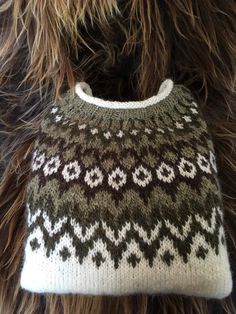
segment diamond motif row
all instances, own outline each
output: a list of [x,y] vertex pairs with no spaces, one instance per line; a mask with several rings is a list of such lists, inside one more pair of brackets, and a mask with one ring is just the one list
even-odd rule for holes
[[[196,165],[184,157],[180,158],[180,160],[177,164],[178,171],[178,175],[173,167],[163,161],[155,170],[155,174],[158,179],[159,180],[165,183],[169,183],[173,182],[177,175],[187,178],[193,179],[197,174],[198,168],[205,173],[209,174],[212,173],[212,169],[217,173],[217,168],[215,156],[210,150],[209,156],[209,160],[204,156],[199,153],[197,155],[197,165]],[[82,169],[77,160],[70,161],[63,166],[62,162],[58,155],[49,158],[46,158],[45,154],[35,151],[33,155],[32,166],[33,172],[42,169],[44,176],[49,177],[54,174],[58,173],[60,166],[64,167],[61,172],[62,176],[66,182],[77,180],[81,175]],[[131,173],[133,182],[140,187],[146,187],[153,179],[153,171],[142,165],[138,165]],[[109,186],[116,190],[118,190],[127,183],[127,173],[118,166],[109,173],[107,181]],[[105,177],[102,170],[97,166],[86,170],[84,177],[84,182],[91,188],[97,187],[103,183]]]

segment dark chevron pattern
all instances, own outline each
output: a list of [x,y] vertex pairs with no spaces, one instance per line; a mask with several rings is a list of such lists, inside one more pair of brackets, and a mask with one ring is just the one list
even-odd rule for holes
[[[110,255],[114,263],[114,267],[118,268],[122,256],[127,249],[127,244],[134,240],[144,255],[151,267],[164,238],[172,239],[179,256],[181,256],[184,263],[188,263],[188,256],[191,252],[194,237],[199,233],[204,237],[204,245],[206,242],[216,255],[219,254],[219,231],[222,226],[222,214],[219,207],[215,207],[205,215],[193,214],[189,214],[177,222],[171,217],[159,216],[159,219],[153,218],[151,223],[142,224],[142,217],[138,217],[138,213],[128,220],[123,214],[117,223],[110,223],[107,216],[107,221],[96,218],[90,220],[76,219],[72,217],[64,216],[60,218],[50,217],[47,213],[40,209],[32,215],[30,211],[30,207],[28,207],[30,220],[34,217],[33,222],[29,224],[28,234],[33,234],[35,229],[39,227],[42,233],[47,256],[49,257],[54,250],[56,245],[65,234],[71,238],[75,249],[75,254],[79,263],[83,263],[84,258],[88,255],[89,251],[93,249],[95,241],[99,239],[105,244]],[[200,245],[196,254],[196,258],[204,258],[208,250],[205,249]],[[30,243],[32,250],[37,250],[40,246],[36,238],[33,238]],[[70,257],[69,252],[69,248],[63,247],[63,252],[68,254],[63,254],[63,261]],[[76,226],[81,226],[81,233],[76,232]],[[171,264],[169,259],[166,260],[168,267]],[[138,261],[131,259],[132,263],[138,263]],[[109,236],[108,229],[114,236]],[[223,234],[220,240],[224,242]],[[85,240],[87,233],[90,236]],[[52,230],[56,230],[52,235]],[[59,221],[63,221],[62,225]],[[173,263],[175,258],[172,258]],[[50,221],[50,228],[48,221]]]

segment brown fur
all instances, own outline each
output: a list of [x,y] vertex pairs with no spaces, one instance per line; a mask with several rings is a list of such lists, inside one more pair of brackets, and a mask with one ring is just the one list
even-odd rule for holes
[[22,249],[24,237],[24,200],[30,154],[40,120],[49,103],[59,97],[64,88],[73,86],[77,80],[85,80],[90,83],[96,96],[120,100],[143,99],[156,93],[161,81],[167,77],[172,77],[176,83],[183,83],[195,92],[208,123],[216,149],[225,207],[225,225],[231,263],[235,282],[236,266],[236,103],[235,85],[236,25],[235,21],[236,9],[234,0],[174,0],[153,1],[149,0],[80,0],[16,0],[5,0],[0,3],[0,120],[1,166],[4,171],[0,187],[0,314],[25,313],[144,313],[235,313],[235,289],[231,296],[221,301],[207,300],[203,298],[190,298],[178,296],[134,296],[117,298],[109,297],[90,297],[71,295],[38,295],[19,290],[19,275],[22,264]]

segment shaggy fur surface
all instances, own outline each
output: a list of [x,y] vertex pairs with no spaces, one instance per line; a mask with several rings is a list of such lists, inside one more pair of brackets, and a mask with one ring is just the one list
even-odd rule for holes
[[234,280],[236,276],[236,104],[235,84],[236,26],[235,20],[236,10],[235,0],[174,0],[153,1],[149,0],[101,0],[97,1],[87,0],[27,0],[6,0],[0,2],[0,121],[1,167],[2,176],[0,186],[0,314],[25,313],[165,313],[235,313],[235,287],[231,296],[221,301],[171,296],[134,296],[118,298],[98,297],[86,297],[67,295],[38,295],[19,290],[19,271],[22,266],[22,248],[24,237],[24,208],[25,186],[29,169],[29,158],[40,120],[50,102],[59,97],[64,88],[73,87],[77,80],[87,81],[91,86],[96,96],[122,101],[144,99],[156,93],[162,80],[171,76],[176,83],[183,83],[193,91],[198,99],[209,126],[216,149],[225,208],[225,225]]

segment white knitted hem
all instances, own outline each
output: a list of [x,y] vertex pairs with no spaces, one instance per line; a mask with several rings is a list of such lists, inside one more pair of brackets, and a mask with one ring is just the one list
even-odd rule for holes
[[[133,268],[127,261],[127,256],[124,255],[118,269],[114,269],[114,262],[110,259],[103,243],[99,240],[94,245],[94,249],[89,252],[88,256],[84,259],[81,265],[73,254],[69,260],[63,262],[61,258],[56,251],[47,258],[44,248],[32,251],[28,240],[26,246],[26,254],[21,276],[20,283],[21,287],[32,292],[45,293],[73,293],[93,295],[124,295],[137,293],[154,294],[170,293],[177,294],[199,296],[209,298],[222,298],[230,294],[232,289],[232,279],[228,259],[227,252],[224,246],[220,243],[218,256],[209,247],[209,252],[204,259],[196,258],[196,250],[202,238],[197,235],[193,242],[193,246],[191,252],[188,257],[188,263],[184,263],[181,257],[177,255],[173,246],[167,238],[163,243],[163,249],[169,248],[175,256],[174,263],[170,266],[166,265],[161,259],[159,255],[155,259],[152,267],[149,266],[147,261],[141,256],[142,252],[140,251],[141,262]],[[104,256],[108,257],[98,269],[92,259],[98,248]],[[128,247],[129,255],[132,250],[138,250],[134,243],[129,243]]]
[[173,88],[174,84],[172,80],[171,79],[167,79],[162,82],[162,83],[157,94],[147,99],[140,101],[132,101],[124,102],[104,100],[100,98],[94,97],[92,95],[92,91],[89,85],[85,82],[78,82],[75,87],[75,91],[76,93],[80,98],[88,103],[96,105],[100,107],[102,107],[114,109],[129,109],[144,108],[151,105],[156,104],[161,101],[165,99],[171,92]]

